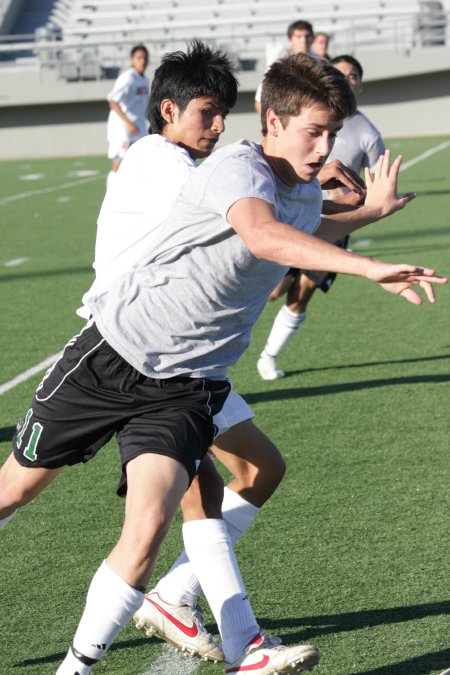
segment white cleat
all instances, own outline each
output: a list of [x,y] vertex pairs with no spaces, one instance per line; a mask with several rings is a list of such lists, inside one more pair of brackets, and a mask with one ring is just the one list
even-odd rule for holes
[[276,357],[270,356],[263,351],[260,356],[257,363],[257,369],[260,375],[263,380],[273,380],[281,378],[285,376],[285,372],[277,367]]
[[224,660],[223,651],[214,639],[205,629],[201,612],[199,608],[186,605],[174,605],[164,602],[155,589],[144,596],[144,602],[133,618],[137,628],[143,629],[148,637],[158,637],[170,644],[178,651],[182,652],[189,656],[198,656],[204,660],[216,662]]
[[250,672],[257,675],[271,675],[287,673],[294,675],[313,669],[318,664],[320,657],[319,650],[312,645],[301,645],[290,647],[280,645],[277,639],[273,640],[269,637],[260,634],[251,641],[241,657],[232,663],[225,662],[225,674]]

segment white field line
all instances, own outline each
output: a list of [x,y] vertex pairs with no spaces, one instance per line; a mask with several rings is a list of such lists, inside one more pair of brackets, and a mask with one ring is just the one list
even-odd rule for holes
[[[13,379],[0,386],[0,395],[1,395],[40,371],[53,364],[61,354],[57,354],[52,356],[33,367],[23,372]],[[402,165],[401,170],[405,170],[414,165],[426,159],[436,153],[450,146],[450,141],[446,141],[429,149],[421,154]],[[40,194],[44,192],[50,192],[85,183],[98,179],[101,175],[87,179],[65,184],[66,185],[53,188],[48,188],[41,190],[31,191],[27,193],[22,193],[22,197],[29,196],[36,194]],[[10,198],[5,198],[0,201],[0,205],[14,199],[22,198],[20,195],[15,195]],[[157,675],[152,670],[150,675]],[[188,672],[186,669],[184,672]]]
[[441,151],[449,147],[450,147],[450,141],[446,141],[442,143],[429,149],[418,156],[408,161],[401,165],[400,171],[404,171],[411,167],[436,153]]
[[152,664],[150,669],[146,671],[142,675],[189,675],[197,671],[201,663],[201,661],[197,658],[191,658],[176,651],[171,647],[164,645],[159,656],[157,658]]
[[92,182],[101,179],[106,179],[102,173],[98,175],[89,177],[82,179],[71,181],[61,185],[27,191],[6,197],[0,199],[0,207],[8,203],[30,197],[67,189]]
[[3,266],[8,267],[13,267],[18,266],[25,263],[25,262],[29,261],[29,258],[24,257],[22,258],[18,258],[9,260],[3,263]]
[[62,351],[48,357],[39,363],[23,372],[11,380],[1,385],[0,386],[0,395],[1,395],[13,388],[17,385],[25,381],[34,375],[51,366],[61,357],[63,352]]

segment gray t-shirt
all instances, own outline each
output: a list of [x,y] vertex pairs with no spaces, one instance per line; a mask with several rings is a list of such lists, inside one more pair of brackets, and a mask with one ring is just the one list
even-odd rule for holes
[[336,159],[340,160],[343,164],[349,167],[359,174],[363,168],[368,168],[373,171],[380,155],[384,153],[385,147],[379,131],[376,128],[364,114],[357,110],[354,115],[344,120],[342,129],[338,132],[335,143],[327,161],[328,162]]
[[86,302],[102,335],[115,350],[137,370],[148,376],[161,379],[185,374],[194,377],[225,377],[227,367],[235,363],[248,346],[252,328],[265,305],[268,295],[286,272],[286,268],[275,263],[256,258],[226,220],[228,209],[240,199],[252,196],[272,203],[277,219],[312,234],[319,225],[322,200],[320,185],[318,181],[289,188],[278,180],[263,157],[260,145],[247,141],[240,141],[216,151],[193,172],[177,199],[167,220],[154,229],[150,247],[143,251],[140,264],[117,279],[108,289],[87,298]]

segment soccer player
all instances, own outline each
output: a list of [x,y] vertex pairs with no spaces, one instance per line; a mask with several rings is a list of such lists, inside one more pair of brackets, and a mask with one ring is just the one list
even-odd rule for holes
[[[321,289],[324,293],[328,292],[337,276],[333,273],[297,270],[293,269],[271,295],[272,301],[287,291],[286,302],[277,314],[264,348],[257,362],[257,368],[262,380],[272,380],[285,376],[284,371],[277,366],[277,359],[303,324],[306,318],[308,305],[317,289]],[[380,133],[362,112],[356,110],[353,115],[345,119],[342,127],[338,132],[334,146],[329,156],[328,162],[338,161],[358,174],[367,168],[372,172],[375,171],[379,157],[385,152],[385,147]],[[353,56],[343,55],[332,59],[331,63],[344,75],[356,97],[361,91],[363,72],[361,64]],[[354,195],[344,186],[329,192],[325,195],[327,205],[336,208],[347,203],[351,206],[355,203]],[[348,246],[348,237],[336,243],[340,246]]]
[[330,37],[327,33],[323,32],[315,32],[313,40],[311,44],[311,53],[321,58],[329,61],[330,59],[328,52]]
[[133,47],[130,54],[130,68],[119,76],[107,98],[110,110],[107,124],[108,158],[112,160],[112,167],[108,177],[108,181],[112,180],[128,148],[134,142],[147,134],[146,123],[146,113],[149,91],[149,80],[144,74],[148,64],[149,56],[147,48],[140,44]]
[[[14,439],[14,450],[0,472],[0,518],[7,520],[17,508],[34,498],[66,465],[88,459],[115,433],[122,450],[123,472],[122,492],[126,492],[125,520],[120,539],[91,582],[85,609],[69,654],[69,668],[59,672],[86,675],[143,601],[142,586],[146,584],[173,514],[213,437],[212,415],[218,411],[227,394],[226,367],[236,362],[248,345],[251,330],[265,304],[268,294],[290,266],[352,274],[380,283],[384,289],[418,305],[422,300],[412,287],[417,283],[433,303],[433,284],[447,282],[429,269],[406,264],[390,264],[342,250],[311,234],[332,240],[407,203],[408,198],[395,195],[399,162],[382,161],[374,178],[368,176],[367,198],[358,218],[336,216],[320,220],[320,199],[311,199],[321,189],[314,181],[344,118],[353,111],[353,97],[342,75],[327,64],[298,54],[276,62],[269,70],[262,99],[268,126],[262,145],[243,140],[216,152],[193,171],[164,224],[157,228],[138,265],[98,294],[93,293],[86,301],[94,319],[66,348],[63,356],[38,387],[33,403]],[[257,649],[261,637],[232,662],[225,662],[225,672],[301,672],[317,663],[317,651],[311,646],[290,670],[290,648]],[[269,663],[276,651],[287,656],[283,666]],[[309,201],[302,205],[303,186],[311,186]]]
[[[136,623],[150,634],[154,632],[178,648],[211,660],[223,659],[223,652],[205,629],[196,605],[196,598],[203,584],[206,597],[215,610],[225,652],[239,650],[259,629],[248,604],[229,596],[232,584],[224,582],[237,566],[227,534],[234,543],[250,525],[263,503],[269,498],[284,474],[284,462],[277,448],[252,422],[254,415],[244,400],[232,390],[215,422],[219,432],[212,451],[234,476],[232,484],[216,494],[218,477],[207,458],[201,463],[200,486],[196,478],[182,503],[184,519],[183,534],[191,559],[184,553],[169,572],[148,595],[135,617]],[[134,144],[122,162],[113,188],[108,190],[98,220],[95,262],[96,279],[89,293],[98,292],[138,262],[143,247],[150,243],[153,232],[169,213],[172,203],[196,165],[194,160],[210,153],[224,128],[223,119],[235,100],[228,92],[232,68],[224,56],[195,41],[185,54],[181,52],[166,55],[155,73],[152,84],[149,113],[150,130],[155,132]],[[342,179],[353,186],[352,179],[343,173],[340,166],[330,166],[328,180]],[[208,582],[211,570],[221,577],[223,583]],[[182,626],[196,624],[195,635],[187,634]],[[77,312],[88,319],[90,313],[85,306]],[[207,515],[202,508],[206,501]]]
[[[253,412],[237,393],[231,391],[221,412],[213,419],[219,434],[213,450],[236,477],[232,488],[217,491],[219,477],[207,457],[201,464],[201,487],[195,479],[182,504],[184,518],[183,535],[192,560],[182,559],[168,577],[160,582],[157,593],[149,593],[136,621],[148,631],[157,628],[160,636],[179,648],[212,660],[223,660],[223,651],[205,629],[195,603],[199,576],[208,600],[215,610],[225,651],[232,656],[260,631],[248,602],[241,602],[245,594],[221,511],[234,540],[248,527],[263,502],[267,500],[280,481],[284,472],[284,461],[275,446],[252,422]],[[99,215],[94,266],[97,278],[85,298],[108,287],[114,279],[133,267],[140,258],[143,246],[151,245],[153,233],[168,214],[175,198],[196,166],[195,160],[210,154],[224,129],[224,119],[236,100],[237,86],[232,65],[224,54],[194,40],[186,53],[176,52],[165,56],[156,71],[152,83],[149,111],[149,120],[152,133],[134,144],[126,154],[112,188],[108,189]],[[77,314],[89,319],[89,310],[83,306]],[[194,624],[196,629],[187,633],[181,627]],[[230,590],[238,584],[240,593],[230,595]],[[176,620],[167,621],[167,613]],[[202,509],[206,501],[207,515]],[[208,584],[211,571],[215,575]],[[226,599],[226,611],[221,609]]]
[[[303,20],[298,20],[293,22],[288,26],[287,33],[287,38],[288,46],[287,50],[282,49],[288,53],[295,54],[303,53],[308,54],[310,53],[314,35],[313,27],[310,22]],[[255,95],[254,104],[255,110],[259,115],[261,112],[261,99],[262,81],[258,86]]]

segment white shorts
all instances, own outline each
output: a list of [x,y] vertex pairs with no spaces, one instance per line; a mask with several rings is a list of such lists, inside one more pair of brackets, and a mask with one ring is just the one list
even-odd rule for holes
[[122,137],[122,138],[109,141],[108,148],[108,158],[112,160],[119,160],[121,161],[124,157],[126,152],[131,144],[130,140],[127,138]]
[[237,424],[247,420],[253,419],[255,415],[244,399],[236,392],[232,390],[231,391],[226,400],[221,411],[213,418],[214,423],[218,429],[216,436],[223,434]]

